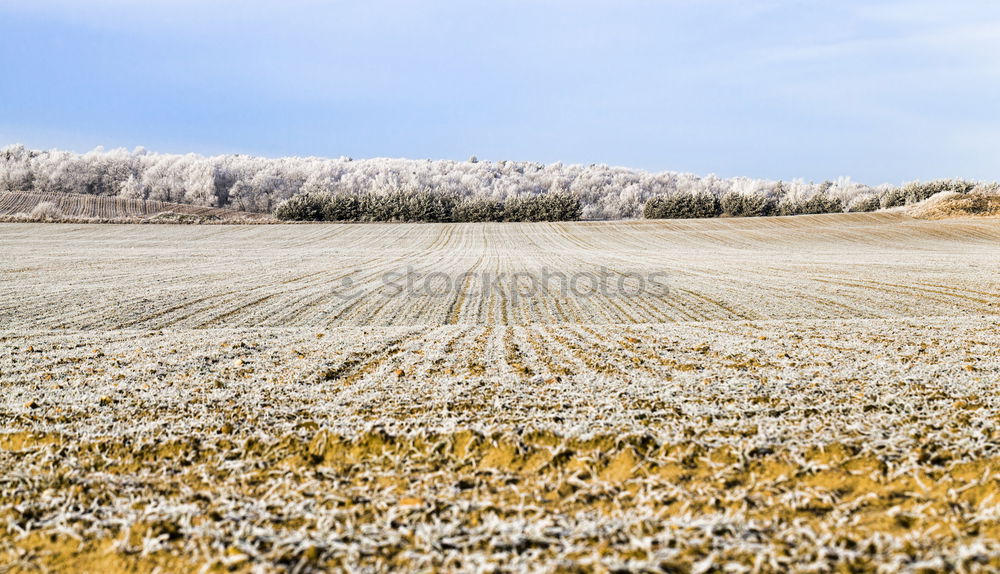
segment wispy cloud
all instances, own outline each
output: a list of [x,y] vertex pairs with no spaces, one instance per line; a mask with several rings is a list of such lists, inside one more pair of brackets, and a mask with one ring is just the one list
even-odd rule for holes
[[[994,145],[1000,134],[995,107],[1000,87],[1000,1],[852,0],[824,3],[799,0],[621,0],[501,0],[473,5],[456,0],[405,1],[266,0],[0,0],[0,50],[12,56],[0,81],[0,127],[11,137],[44,146],[65,141],[59,130],[107,145],[185,146],[200,150],[366,156],[485,157],[629,164],[644,168],[819,179],[843,173],[874,181],[932,176],[927,157],[956,159],[951,148],[986,162],[968,147]],[[875,159],[891,152],[899,161],[891,166]]]

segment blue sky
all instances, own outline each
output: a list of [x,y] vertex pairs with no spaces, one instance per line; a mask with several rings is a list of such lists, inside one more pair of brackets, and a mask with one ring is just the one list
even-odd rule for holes
[[1000,1],[964,1],[621,0],[604,2],[548,0],[483,2],[358,0],[0,0],[0,145],[17,142],[36,148],[146,147],[152,151],[374,157],[506,159],[572,163],[606,163],[646,169],[817,181],[844,175],[869,183],[952,177],[1000,180]]

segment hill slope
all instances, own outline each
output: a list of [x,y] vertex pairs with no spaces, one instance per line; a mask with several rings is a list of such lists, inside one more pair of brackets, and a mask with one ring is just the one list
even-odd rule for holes
[[[83,221],[106,222],[191,222],[236,221],[245,222],[270,220],[270,216],[233,210],[148,200],[127,199],[116,197],[58,193],[12,192],[0,192],[0,221],[44,220],[74,222]],[[38,207],[43,204],[50,204],[49,209]]]

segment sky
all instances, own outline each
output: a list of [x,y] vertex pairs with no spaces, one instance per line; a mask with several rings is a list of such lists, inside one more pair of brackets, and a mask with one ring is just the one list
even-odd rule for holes
[[792,0],[554,0],[470,2],[439,0],[0,0],[0,146],[16,143],[39,149],[143,148],[174,153],[386,157],[507,160],[619,165],[648,170],[819,181],[845,176],[870,184],[951,177],[1000,180],[1000,2],[959,0],[796,1]]

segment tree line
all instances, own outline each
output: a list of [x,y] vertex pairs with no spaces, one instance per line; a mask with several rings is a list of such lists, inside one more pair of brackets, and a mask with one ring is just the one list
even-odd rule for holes
[[372,159],[298,157],[266,158],[243,155],[200,156],[152,153],[143,149],[98,149],[82,154],[58,150],[40,151],[18,146],[0,148],[0,190],[74,193],[192,204],[287,216],[295,212],[337,221],[533,221],[553,219],[627,219],[643,217],[693,217],[785,215],[842,211],[866,211],[912,203],[942,190],[971,190],[979,184],[954,180],[926,183],[870,186],[844,178],[817,183],[800,180],[777,181],[739,177],[729,179],[669,171],[654,173],[600,164],[572,165],[512,161]]

